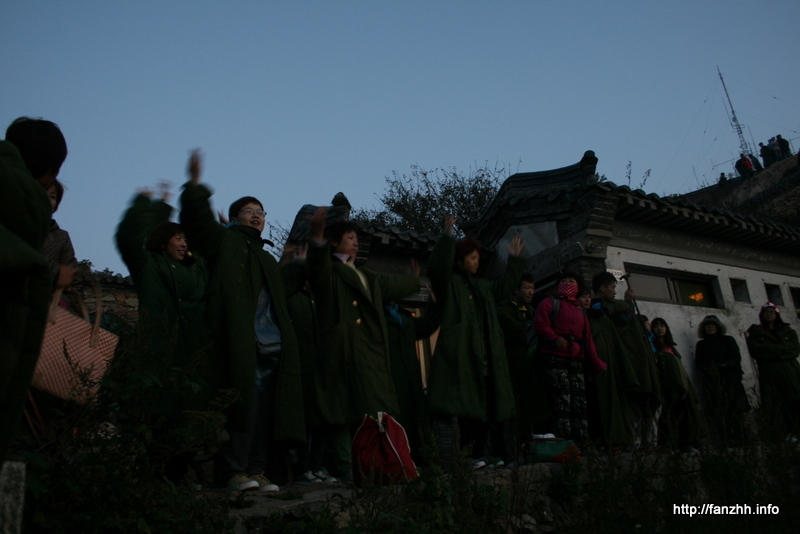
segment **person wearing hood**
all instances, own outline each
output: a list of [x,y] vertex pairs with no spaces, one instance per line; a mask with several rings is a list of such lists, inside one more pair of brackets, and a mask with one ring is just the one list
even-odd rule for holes
[[606,371],[607,365],[598,357],[591,333],[590,323],[578,301],[578,278],[575,274],[567,272],[560,275],[557,281],[556,295],[542,300],[535,310],[533,325],[539,338],[539,349],[552,408],[555,412],[555,432],[558,437],[585,442],[589,437],[584,367],[584,360],[588,360],[593,371]]
[[716,315],[709,315],[702,320],[698,327],[698,340],[695,350],[695,365],[700,374],[705,400],[709,415],[710,428],[715,434],[712,439],[722,445],[742,438],[744,429],[744,413],[750,409],[745,390],[742,383],[741,353],[737,343],[733,337],[726,335],[726,328]]
[[781,319],[779,308],[771,302],[767,302],[762,307],[759,314],[760,323],[752,325],[747,332],[747,344],[751,355],[757,362],[763,410],[778,424],[778,417],[782,418],[784,427],[788,432],[797,434],[800,429],[800,363],[797,358],[800,353],[800,344],[797,333]]

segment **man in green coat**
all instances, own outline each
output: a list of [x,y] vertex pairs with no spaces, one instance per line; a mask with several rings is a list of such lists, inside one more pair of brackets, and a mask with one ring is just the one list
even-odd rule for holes
[[636,375],[638,386],[627,391],[635,446],[643,444],[651,446],[657,446],[657,420],[662,398],[655,358],[652,349],[641,324],[632,309],[632,305],[628,300],[633,298],[633,291],[628,289],[625,294],[626,301],[615,299],[617,281],[612,273],[605,271],[594,276],[592,284],[595,295],[591,308],[599,310],[608,317],[616,329],[628,359]]
[[537,373],[534,366],[535,332],[532,327],[535,308],[531,304],[534,295],[535,287],[533,276],[528,273],[523,273],[518,285],[511,296],[500,301],[497,307],[497,318],[503,331],[507,360],[515,398],[516,416],[513,425],[513,431],[517,445],[529,440],[538,425],[552,417],[552,411],[546,396],[541,373]]
[[[635,390],[639,384],[627,353],[624,349],[616,329],[608,316],[604,314],[600,306],[596,308],[591,307],[592,301],[590,291],[588,287],[577,299],[585,310],[591,326],[591,330],[598,357],[609,366],[606,372],[593,374],[597,399],[597,410],[599,414],[599,437],[607,447],[630,447],[634,440],[626,392]],[[595,438],[596,434],[592,427],[593,419],[589,419],[591,435]]]
[[264,476],[269,443],[273,441],[305,441],[305,430],[300,365],[297,342],[286,302],[287,297],[299,291],[304,282],[303,266],[293,262],[279,269],[276,260],[263,249],[264,243],[261,236],[265,223],[262,203],[253,197],[245,197],[233,203],[228,213],[231,224],[226,228],[217,223],[209,203],[211,192],[200,183],[200,156],[195,151],[189,163],[190,178],[181,196],[181,224],[190,242],[207,260],[209,267],[209,278],[206,317],[213,337],[215,354],[210,360],[210,376],[217,387],[237,389],[240,398],[227,410],[229,439],[218,458],[217,480],[227,479],[229,489],[240,490],[259,488],[263,491],[278,491]]
[[0,463],[4,460],[17,426],[40,350],[46,322],[52,284],[48,262],[39,251],[50,227],[51,207],[45,188],[56,178],[67,155],[66,142],[58,127],[50,121],[22,117],[14,121],[8,128],[5,141],[0,141],[0,250]]
[[478,242],[468,239],[457,242],[451,235],[455,218],[449,217],[445,219],[444,229],[429,258],[428,273],[437,302],[441,319],[441,328],[432,360],[428,386],[431,415],[439,417],[457,417],[462,446],[472,444],[476,468],[485,465],[485,445],[490,433],[494,435],[494,456],[507,456],[509,445],[504,442],[497,424],[510,419],[514,413],[514,396],[508,369],[503,334],[497,315],[497,302],[507,297],[518,283],[526,262],[519,256],[525,245],[517,236],[508,247],[508,265],[504,277],[496,282],[475,276],[480,263],[480,251]]
[[344,436],[348,435],[347,429],[358,423],[365,413],[376,418],[378,410],[395,416],[399,410],[391,373],[387,328],[383,310],[384,303],[399,300],[419,290],[419,278],[411,275],[387,275],[354,265],[354,261],[358,253],[357,225],[348,221],[340,221],[325,229],[326,209],[320,207],[312,217],[307,263],[307,276],[315,298],[319,332],[319,364],[315,376],[320,414],[325,423],[339,429],[331,439],[346,446],[334,446],[337,450],[339,469],[345,470],[348,454]]

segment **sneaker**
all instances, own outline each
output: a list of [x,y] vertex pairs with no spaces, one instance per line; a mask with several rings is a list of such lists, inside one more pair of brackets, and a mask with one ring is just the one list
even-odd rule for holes
[[480,459],[474,462],[474,470],[478,470],[482,468],[486,467],[487,464],[484,460]]
[[259,491],[272,493],[279,492],[279,486],[270,482],[263,474],[260,474],[249,477],[258,484]]
[[298,482],[305,483],[320,483],[324,482],[318,477],[310,470],[309,470],[304,473],[298,477]]
[[248,490],[255,489],[259,488],[259,482],[251,478],[244,474],[239,474],[232,477],[229,481],[227,486],[230,491],[243,491]]
[[330,484],[337,483],[338,479],[330,475],[326,468],[324,467],[312,473],[316,478],[325,483]]

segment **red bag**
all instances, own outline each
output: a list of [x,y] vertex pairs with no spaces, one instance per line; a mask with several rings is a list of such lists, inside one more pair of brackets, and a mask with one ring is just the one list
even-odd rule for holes
[[418,477],[419,475],[410,453],[410,448],[406,433],[402,426],[389,415],[379,411],[377,420],[365,413],[352,441],[353,481],[357,486],[361,486],[367,481],[377,484],[385,485],[392,484],[403,484]]
[[[58,306],[61,293],[59,289],[54,295],[48,322],[46,326],[40,354],[32,379],[32,386],[63,399],[70,400],[84,404],[93,398],[113,356],[119,338],[99,327],[102,312],[99,298],[95,324],[88,322],[88,314],[81,300],[84,315],[83,319]],[[92,388],[81,388],[79,377],[83,373],[87,374]]]

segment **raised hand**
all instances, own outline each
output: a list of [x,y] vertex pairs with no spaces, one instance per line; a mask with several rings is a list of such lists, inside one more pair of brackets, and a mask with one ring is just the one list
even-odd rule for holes
[[507,249],[510,255],[519,256],[524,248],[524,243],[518,234],[513,237],[513,238],[511,243],[507,245]]
[[321,206],[317,208],[313,215],[309,218],[311,234],[312,238],[323,239],[324,237],[324,228],[327,215],[327,208]]
[[196,185],[200,182],[202,167],[202,157],[199,149],[194,149],[191,153],[187,167],[187,173],[189,174],[191,183]]
[[158,182],[158,187],[159,195],[164,203],[168,203],[171,196],[170,187],[171,189],[172,184],[171,182],[165,180]]
[[443,228],[443,232],[447,235],[452,235],[453,228],[455,224],[458,220],[458,218],[450,214],[446,214],[444,218]]

